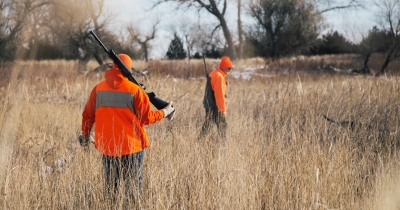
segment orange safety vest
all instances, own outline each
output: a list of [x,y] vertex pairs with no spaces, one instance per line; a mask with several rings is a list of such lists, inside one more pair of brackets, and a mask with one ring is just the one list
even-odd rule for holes
[[164,114],[162,110],[153,111],[148,97],[145,91],[125,78],[117,68],[109,69],[105,74],[105,80],[101,82],[93,88],[90,97],[82,115],[82,135],[89,135],[94,123],[95,125],[95,147],[102,154],[110,156],[121,156],[138,152],[144,149],[150,145],[144,125],[149,125],[161,120]]
[[210,72],[207,78],[207,82],[203,102],[204,108],[209,109],[217,110],[220,112],[226,112],[226,104],[225,100],[226,90],[227,83],[225,79],[226,75],[227,74],[220,69],[217,69],[211,72]]

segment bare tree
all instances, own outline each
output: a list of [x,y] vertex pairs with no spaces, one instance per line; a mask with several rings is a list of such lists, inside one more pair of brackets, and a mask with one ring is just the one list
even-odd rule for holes
[[314,5],[320,6],[319,7],[319,12],[322,13],[333,11],[344,10],[348,10],[348,9],[364,7],[365,3],[366,0],[314,0]]
[[251,16],[255,18],[257,22],[249,32],[247,35],[247,39],[251,42],[257,51],[257,55],[268,57],[278,57],[280,56],[294,54],[310,46],[316,40],[319,33],[319,25],[323,19],[322,18],[319,13],[315,11],[314,5],[303,0],[253,0],[249,6]]
[[270,57],[277,57],[290,54],[299,53],[316,43],[319,34],[323,26],[323,19],[322,14],[326,12],[344,10],[348,11],[352,9],[363,7],[365,0],[276,0],[251,0],[249,7],[250,15],[256,20],[256,24],[248,32],[246,36],[247,40],[253,45],[259,55]]
[[28,18],[35,10],[44,6],[48,4],[48,0],[3,0],[0,4],[0,10],[1,14],[0,19],[0,61],[13,60],[18,52],[19,46],[22,46],[21,38],[24,27],[29,23]]
[[159,21],[157,21],[153,24],[151,32],[150,31],[149,35],[145,35],[141,34],[137,28],[133,26],[128,27],[128,31],[133,40],[139,44],[141,49],[142,50],[145,61],[147,62],[149,57],[149,52],[151,48],[150,41],[154,39],[155,39],[157,28],[158,23],[159,25]]
[[182,21],[179,25],[180,30],[182,34],[183,40],[186,46],[187,58],[189,59],[191,58],[193,53],[192,52],[194,48],[194,45],[196,41],[193,37],[193,32],[197,29],[195,29],[196,27],[192,25],[187,23],[187,21]]
[[[201,25],[193,25],[191,32],[191,35],[195,41],[193,44],[193,47],[196,52],[200,52],[208,57],[211,57],[216,58],[220,56],[215,54],[221,54],[223,49],[225,45],[225,41],[223,37],[214,34],[213,27],[211,25],[203,24]],[[210,35],[209,31],[213,31]],[[214,53],[214,56],[209,55]]]
[[215,28],[221,27],[224,35],[227,46],[227,50],[231,58],[234,59],[236,58],[236,54],[233,41],[232,36],[227,24],[225,17],[226,12],[227,8],[227,0],[207,0],[209,1],[201,0],[157,0],[154,6],[154,7],[165,2],[175,2],[179,3],[179,6],[185,6],[189,8],[192,7],[196,8],[198,11],[203,10],[205,10],[217,18],[219,22],[219,25]]
[[46,26],[50,29],[53,36],[53,40],[57,46],[61,46],[64,53],[64,58],[75,59],[79,59],[82,68],[86,71],[86,65],[89,60],[94,57],[101,66],[107,57],[99,48],[98,44],[94,41],[89,32],[93,29],[102,39],[102,41],[108,44],[114,40],[113,35],[107,31],[106,27],[108,23],[113,17],[109,14],[104,14],[103,10],[104,0],[70,0],[68,1],[53,1],[46,19]]
[[195,38],[195,37],[198,32],[198,28],[197,25],[190,24],[188,19],[182,19],[176,24],[172,24],[168,26],[171,33],[172,34],[177,34],[181,37],[182,37],[185,47],[186,47],[187,57],[189,59],[193,56],[193,52],[195,44],[199,41]]
[[[213,29],[216,29],[207,24],[190,24],[186,21],[182,21],[177,25],[170,26],[171,34],[177,33],[181,35],[185,43],[188,56],[193,57],[200,56],[200,54],[207,54],[207,52],[216,51],[222,52],[224,46],[224,42],[222,37],[214,32]],[[210,35],[209,31],[213,31]]]
[[47,29],[44,24],[45,22],[45,16],[48,12],[50,3],[47,3],[42,6],[38,7],[30,13],[28,15],[26,19],[26,23],[23,30],[21,34],[20,43],[24,44],[18,48],[16,57],[22,59],[34,59],[41,58],[39,57],[46,53],[42,53],[46,50],[43,48],[43,43],[48,42],[49,38],[49,34]]
[[380,10],[380,18],[381,26],[389,33],[390,41],[389,49],[387,49],[387,53],[386,58],[382,66],[378,72],[376,72],[375,76],[379,76],[384,74],[390,62],[400,57],[400,0],[382,0],[376,1],[376,5]]
[[238,50],[238,58],[241,59],[243,58],[243,30],[241,18],[241,11],[242,5],[241,0],[238,0],[238,22],[238,39],[239,43]]
[[192,56],[193,46],[194,46],[195,40],[189,35],[191,34],[185,33],[184,36],[184,41],[186,45],[187,56],[189,60]]

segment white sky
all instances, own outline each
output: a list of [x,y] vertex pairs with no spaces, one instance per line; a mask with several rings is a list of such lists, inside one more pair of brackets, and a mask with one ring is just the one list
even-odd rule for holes
[[[129,25],[133,25],[139,28],[145,34],[150,32],[150,28],[157,18],[160,21],[155,40],[151,41],[152,47],[150,58],[160,58],[165,56],[167,49],[172,38],[171,25],[176,25],[182,22],[187,21],[197,22],[199,16],[197,11],[193,11],[179,12],[174,9],[177,4],[165,3],[152,10],[149,10],[152,4],[150,0],[105,0],[105,5],[106,11],[116,16],[115,21],[115,29],[117,30]],[[359,41],[363,35],[364,35],[375,25],[377,25],[376,16],[371,8],[375,8],[372,2],[366,4],[366,9],[360,9],[357,11],[338,12],[336,11],[325,13],[326,22],[329,26],[326,31],[338,31],[348,39],[355,42]],[[227,19],[228,24],[233,26],[229,28],[236,28],[237,21],[236,12],[236,1],[227,1],[233,3],[227,6],[233,8],[227,12],[232,11],[231,13],[227,13],[225,17],[232,17]],[[212,22],[217,20],[213,16],[203,12],[200,16],[202,21]],[[244,14],[242,18],[246,22]]]

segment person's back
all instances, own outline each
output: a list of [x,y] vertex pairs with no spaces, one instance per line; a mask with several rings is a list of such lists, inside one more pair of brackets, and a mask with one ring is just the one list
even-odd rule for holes
[[149,100],[146,100],[147,95],[140,87],[134,84],[120,74],[119,69],[109,69],[105,74],[106,80],[98,84],[96,88],[96,119],[95,124],[96,142],[95,147],[103,154],[113,156],[120,156],[137,152],[149,146],[149,142],[144,125],[148,125],[157,122],[163,118],[163,110],[158,110],[154,111],[150,109],[150,105]]
[[[140,87],[134,84],[124,77],[116,65],[105,73],[105,80],[96,85],[91,94],[88,102],[83,113],[83,121],[82,128],[84,134],[88,134],[93,124],[91,119],[95,119],[95,146],[100,153],[111,156],[121,156],[137,152],[149,146],[149,142],[147,136],[144,125],[149,125],[162,119],[165,116],[162,110],[153,111],[147,95]],[[131,66],[130,58],[121,57]]]

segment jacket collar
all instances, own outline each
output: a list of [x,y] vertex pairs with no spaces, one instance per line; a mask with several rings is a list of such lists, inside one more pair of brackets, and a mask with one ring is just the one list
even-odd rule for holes
[[219,72],[225,77],[227,74],[219,68],[216,70]]
[[119,87],[123,83],[128,80],[128,79],[123,76],[121,72],[118,68],[111,68],[105,72],[105,80],[109,86],[115,89]]

